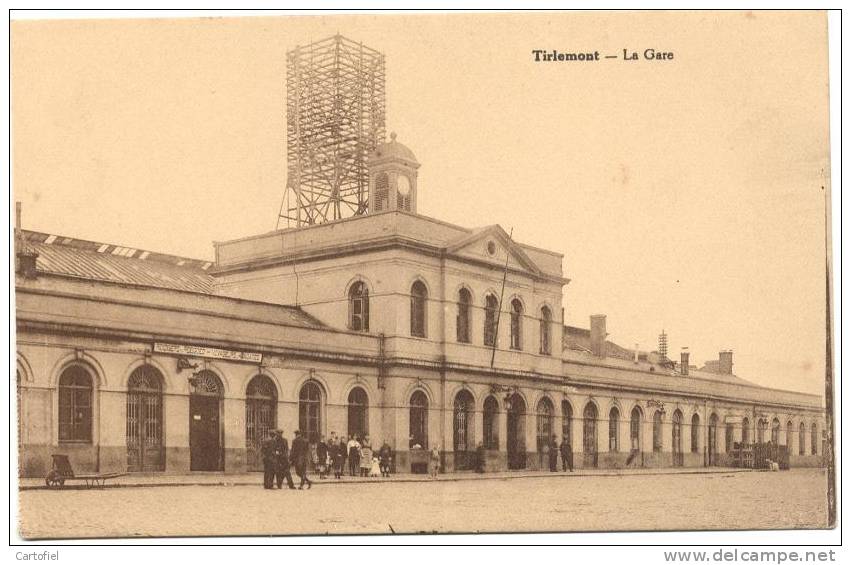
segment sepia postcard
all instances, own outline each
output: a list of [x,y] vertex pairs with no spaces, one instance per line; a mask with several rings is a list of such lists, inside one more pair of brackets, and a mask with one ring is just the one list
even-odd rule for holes
[[120,538],[755,530],[822,530],[837,526],[834,429],[828,15],[821,11],[402,13],[154,16],[15,18],[10,23],[12,250],[17,443],[10,471],[18,505],[11,535],[23,541]]

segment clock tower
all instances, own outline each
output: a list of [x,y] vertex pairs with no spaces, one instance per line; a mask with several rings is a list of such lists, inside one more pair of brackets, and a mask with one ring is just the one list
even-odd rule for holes
[[388,210],[400,210],[416,213],[417,191],[417,171],[420,165],[411,150],[404,145],[396,141],[396,134],[392,132],[390,142],[380,144],[369,156],[367,163],[369,174],[369,213],[376,213]]

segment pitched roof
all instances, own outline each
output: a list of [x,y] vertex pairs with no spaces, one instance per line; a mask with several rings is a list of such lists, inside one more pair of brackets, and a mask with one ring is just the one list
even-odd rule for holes
[[213,290],[213,278],[207,272],[210,262],[102,243],[59,236],[38,232],[22,231],[26,248],[39,254],[35,264],[39,272],[83,279],[211,294]]

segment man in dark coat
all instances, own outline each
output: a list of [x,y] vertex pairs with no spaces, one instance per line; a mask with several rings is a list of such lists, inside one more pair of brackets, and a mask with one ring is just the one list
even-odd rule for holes
[[275,430],[275,437],[273,445],[273,455],[275,463],[275,475],[277,488],[281,489],[285,478],[290,489],[295,489],[289,468],[290,464],[289,459],[289,448],[287,440],[283,436],[283,430]]
[[324,437],[321,437],[319,442],[316,447],[317,459],[317,465],[319,473],[319,478],[324,480],[326,472],[326,465],[328,454],[328,445],[326,442]]
[[482,442],[479,442],[476,449],[475,456],[475,471],[478,473],[485,473],[486,457],[486,451],[484,446]]
[[309,490],[313,484],[307,477],[307,466],[309,445],[307,441],[303,436],[302,432],[297,430],[293,441],[292,450],[292,460],[297,474],[300,479],[300,484],[299,489],[302,490],[306,482]]
[[389,477],[393,456],[392,449],[386,440],[385,440],[379,451],[380,470],[383,477]]
[[559,448],[556,435],[553,435],[549,443],[549,468],[550,472],[557,472],[557,463]]
[[563,471],[567,471],[569,467],[570,472],[573,472],[573,456],[572,447],[569,438],[565,437],[562,442],[560,448],[562,459],[562,463]]
[[263,483],[264,489],[272,489],[274,485],[276,470],[275,447],[275,441],[276,435],[274,431],[270,431],[268,436],[263,442],[261,446],[261,452],[264,471],[264,476]]

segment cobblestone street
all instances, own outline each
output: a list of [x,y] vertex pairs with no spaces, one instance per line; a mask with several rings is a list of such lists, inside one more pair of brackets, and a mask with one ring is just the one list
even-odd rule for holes
[[451,481],[344,484],[316,480],[311,491],[263,490],[261,485],[132,487],[96,490],[29,490],[20,492],[21,535],[26,539],[149,536],[273,535],[323,533],[340,534],[442,532],[573,531],[634,530],[818,528],[826,526],[826,473],[819,469],[800,469],[777,473],[764,472],[654,475],[525,477]]

